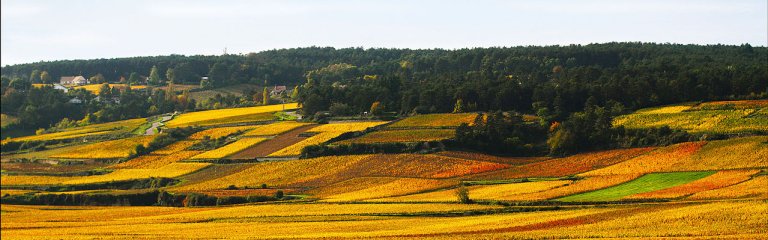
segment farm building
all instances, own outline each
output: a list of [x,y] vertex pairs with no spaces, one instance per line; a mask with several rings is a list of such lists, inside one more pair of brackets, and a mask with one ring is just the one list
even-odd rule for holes
[[82,76],[62,76],[60,79],[60,84],[63,85],[84,85],[88,84],[88,80]]
[[281,94],[287,90],[287,87],[283,85],[279,86],[274,86],[274,87],[270,92],[271,95],[277,95]]

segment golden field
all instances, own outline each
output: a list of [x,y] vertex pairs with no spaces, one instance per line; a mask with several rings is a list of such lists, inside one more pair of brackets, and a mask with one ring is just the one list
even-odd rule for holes
[[155,177],[174,178],[197,171],[210,165],[210,163],[171,163],[155,169],[118,169],[110,173],[99,175],[71,177],[49,176],[16,175],[10,176],[3,176],[0,180],[0,185],[58,185],[56,184],[70,185],[96,183],[115,181],[122,181]]
[[143,117],[138,119],[132,119],[114,122],[87,125],[87,126],[65,129],[64,131],[24,137],[14,138],[7,140],[3,140],[2,143],[5,143],[9,141],[19,142],[26,141],[33,141],[54,140],[69,139],[95,135],[99,135],[113,133],[129,132],[147,122]]
[[122,158],[128,157],[135,149],[136,146],[140,144],[147,146],[150,141],[155,137],[153,136],[139,136],[137,137],[107,141],[89,144],[78,147],[67,152],[61,153],[51,156],[53,158],[73,159],[77,159]]
[[255,138],[243,138],[219,148],[201,153],[190,158],[192,159],[216,159],[223,158],[243,150],[253,146],[267,140],[266,138],[253,137]]
[[211,139],[216,139],[238,133],[245,132],[252,129],[257,126],[238,126],[236,127],[221,127],[208,129],[195,133],[188,137],[189,139],[200,140],[207,136]]
[[248,116],[281,111],[286,110],[292,110],[298,108],[298,103],[288,103],[284,104],[261,106],[240,108],[224,109],[203,111],[186,113],[182,114],[167,122],[167,126],[172,127],[199,125],[222,124],[236,122],[238,121],[227,121],[217,122],[216,120],[239,118],[247,118]]
[[309,125],[310,123],[299,122],[291,121],[284,121],[263,125],[257,126],[253,129],[244,133],[242,136],[269,136],[278,135],[285,132],[289,131],[302,126]]
[[[582,239],[587,238],[680,239],[768,239],[768,136],[755,133],[728,136],[723,140],[687,142],[665,146],[592,151],[561,157],[538,155],[531,157],[495,156],[459,148],[446,151],[390,154],[367,154],[297,158],[303,148],[313,144],[342,144],[350,142],[402,142],[453,136],[457,124],[473,122],[478,113],[419,115],[402,119],[382,128],[386,121],[356,121],[319,124],[291,121],[271,122],[272,114],[283,106],[272,105],[249,108],[215,110],[181,114],[173,126],[206,126],[204,130],[144,155],[126,159],[137,144],[147,144],[154,136],[130,136],[122,139],[98,142],[49,145],[50,149],[2,155],[0,228],[3,238],[16,239],[229,239],[362,239]],[[693,119],[709,114],[707,118],[696,123],[699,129],[720,129],[727,122],[730,133],[744,126],[737,121],[762,121],[768,100],[680,104],[639,110],[634,115],[655,116],[688,114]],[[60,132],[16,139],[76,138],[87,135],[126,133],[145,123],[145,118],[116,123],[96,124]],[[66,200],[89,199],[115,198],[117,202],[98,206],[55,206],[11,205],[9,201],[27,198],[43,199],[38,204],[52,204],[51,196]],[[209,151],[186,150],[206,136],[216,138],[228,136],[231,143]],[[262,148],[258,159],[249,158],[225,159],[255,148]],[[130,181],[149,178],[174,178],[168,185]],[[340,141],[330,141],[345,133],[371,131],[359,137]],[[174,205],[163,203],[158,191],[164,191],[176,198]],[[713,110],[742,115],[736,121]],[[469,201],[460,202],[458,189],[466,190]],[[217,197],[202,206],[190,202],[211,197]],[[269,124],[239,126],[264,121]],[[162,207],[158,205],[187,206],[183,207]]]
[[502,164],[453,158],[436,155],[406,154],[388,154],[384,155],[365,155],[333,156],[287,161],[266,162],[255,164],[250,167],[238,172],[210,180],[179,187],[185,191],[219,189],[232,185],[239,186],[257,186],[263,183],[273,186],[286,187],[312,187],[325,186],[359,177],[376,177],[380,176],[412,178],[444,179],[496,170],[504,168],[508,165]]
[[[98,95],[102,86],[102,84],[88,84],[90,85],[86,85],[74,87],[76,89],[84,89],[96,95]],[[125,89],[129,86],[126,84],[107,84],[112,88]],[[148,87],[144,85],[131,85],[131,90],[144,89]]]
[[[201,208],[139,207],[51,207],[3,205],[2,231],[5,238],[91,238],[95,236],[124,239],[131,238],[356,238],[433,238],[444,239],[549,238],[647,238],[681,236],[692,238],[723,238],[754,239],[765,238],[768,233],[768,203],[761,201],[743,201],[738,202],[689,203],[685,204],[618,205],[596,208],[582,208],[516,213],[497,213],[488,215],[438,216],[442,213],[500,209],[492,206],[452,204],[278,204]],[[57,214],[45,214],[55,209]]]
[[324,143],[345,133],[350,132],[362,131],[366,129],[387,123],[382,121],[373,121],[371,122],[346,122],[323,124],[308,130],[308,132],[313,132],[318,133],[299,142],[270,154],[267,156],[277,157],[296,156],[301,154],[301,150],[306,146]]
[[453,128],[457,127],[463,123],[472,124],[478,115],[477,113],[459,113],[455,114],[429,114],[412,116],[396,122],[387,127],[390,128],[440,128],[442,127]]

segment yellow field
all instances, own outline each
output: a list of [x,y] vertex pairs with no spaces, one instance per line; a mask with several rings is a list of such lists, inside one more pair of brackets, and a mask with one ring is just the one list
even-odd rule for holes
[[142,144],[146,146],[155,136],[138,136],[138,137],[100,142],[91,144],[84,145],[69,151],[51,156],[52,158],[75,159],[99,159],[120,158],[124,158],[129,156],[138,144]]
[[677,129],[699,133],[737,133],[764,132],[768,131],[768,122],[762,113],[766,107],[765,100],[756,100],[754,101],[734,101],[702,103],[696,106],[689,104],[684,104],[662,107],[642,109],[630,114],[619,116],[613,120],[613,126],[622,126],[628,129],[639,129],[660,127],[667,126],[673,129]]
[[700,192],[692,195],[687,199],[722,199],[745,198],[752,198],[754,197],[764,199],[768,199],[768,182],[768,176],[764,175],[763,176],[759,176],[745,182],[723,188]]
[[198,142],[197,141],[187,140],[180,140],[182,141],[178,141],[160,149],[153,151],[152,154],[165,155],[172,154],[177,152],[182,151],[191,146]]
[[354,201],[411,194],[419,192],[452,186],[458,184],[458,181],[454,180],[425,179],[421,178],[385,178],[377,177],[375,178],[358,178],[334,184],[328,187],[343,193],[330,195],[326,197],[323,197],[323,201],[333,202],[346,201]]
[[[479,185],[467,187],[469,197],[473,200],[516,200],[518,195],[540,192],[559,187],[572,183],[572,181],[560,180],[556,181],[548,181],[532,182],[488,185]],[[456,189],[445,190],[404,196],[391,198],[385,198],[372,200],[378,202],[457,202],[458,200],[456,193]]]
[[241,151],[253,146],[266,140],[267,138],[252,137],[254,138],[244,138],[219,148],[212,150],[193,156],[191,159],[218,159],[223,158]]
[[648,114],[655,114],[674,113],[678,113],[692,108],[694,106],[691,104],[686,104],[682,105],[677,105],[662,107],[652,108],[642,109],[637,111],[637,113]]
[[367,143],[382,143],[405,142],[421,142],[436,141],[454,138],[456,130],[450,129],[405,129],[403,130],[382,130],[369,133],[360,137],[345,140],[334,143],[335,144]]
[[2,141],[3,144],[9,141],[19,142],[22,141],[31,141],[54,140],[69,139],[93,135],[97,135],[111,133],[128,132],[140,126],[141,124],[146,123],[146,119],[142,118],[138,119],[132,119],[114,122],[98,124],[94,124],[81,127],[70,128],[65,131],[31,136],[20,137]]
[[[100,91],[102,84],[88,84],[90,85],[86,85],[74,87],[76,89],[84,89],[96,95],[98,95]],[[125,89],[129,85],[125,84],[107,84],[112,88]],[[132,91],[134,89],[144,89],[148,86],[142,85],[132,85],[131,87]]]
[[324,124],[317,126],[307,131],[310,132],[349,132],[362,131],[368,128],[377,126],[388,122],[384,121],[367,121],[365,122],[343,122]]
[[628,174],[658,172],[719,170],[753,168],[768,168],[768,147],[765,142],[768,141],[768,136],[758,136],[708,142],[695,142],[678,144],[658,149],[652,152],[608,167],[588,172],[580,175],[587,176],[618,174]]
[[151,169],[160,168],[167,165],[183,160],[191,159],[193,157],[203,152],[200,151],[179,151],[172,154],[166,155],[155,155],[153,154],[140,156],[131,160],[111,166],[111,168],[120,169],[124,168],[127,169]]
[[396,122],[387,128],[412,128],[427,127],[434,128],[447,127],[445,128],[457,127],[463,123],[472,124],[477,116],[477,113],[460,113],[456,114],[432,114],[418,115],[406,118]]
[[156,169],[119,169],[107,174],[77,177],[40,176],[27,176],[23,175],[17,176],[3,176],[0,180],[0,185],[49,185],[62,184],[66,185],[95,183],[115,181],[122,181],[136,179],[141,179],[153,177],[159,177],[172,178],[187,174],[201,169],[210,165],[210,163],[172,163]]
[[[419,216],[419,213],[463,212],[497,208],[492,206],[453,204],[299,204],[255,205],[228,207],[200,208],[136,207],[81,207],[17,206],[3,205],[2,231],[5,238],[91,238],[95,236],[109,236],[113,238],[203,238],[369,238],[373,237],[397,239],[408,238],[455,239],[564,238],[651,238],[677,236],[696,238],[762,239],[768,236],[768,224],[764,221],[768,216],[768,203],[760,201],[743,202],[720,202],[708,203],[614,206],[547,211],[447,217]],[[387,217],[393,214],[405,216]],[[52,210],[58,214],[48,214]]]
[[276,157],[295,156],[300,155],[303,148],[310,145],[320,144],[337,137],[347,132],[363,131],[368,128],[377,126],[386,123],[382,121],[377,121],[373,122],[353,122],[335,123],[325,124],[312,128],[307,132],[319,132],[317,134],[292,145],[267,155]]
[[380,154],[378,155],[366,155],[332,156],[298,160],[258,163],[240,172],[202,182],[181,187],[184,191],[222,189],[230,185],[241,186],[258,186],[265,182],[268,186],[288,187],[314,187],[325,186],[359,177],[381,177],[379,176],[410,178],[449,178],[499,169],[509,166],[503,164],[459,159],[436,155],[416,154]]
[[256,128],[247,132],[242,135],[244,136],[269,136],[278,135],[289,131],[302,126],[309,125],[310,123],[297,122],[293,121],[281,121],[283,122],[278,122],[270,124],[264,125],[256,126]]
[[188,137],[188,139],[201,140],[206,136],[210,137],[210,139],[216,139],[221,137],[228,136],[234,134],[238,132],[243,132],[248,131],[255,128],[257,126],[238,126],[236,127],[223,127],[208,129],[195,133]]
[[[255,115],[263,113],[277,112],[277,111],[297,109],[299,104],[295,103],[289,103],[287,104],[271,105],[263,106],[240,108],[224,109],[193,112],[182,114],[167,123],[167,127],[177,127],[184,126],[199,125],[199,123],[208,122],[212,120],[232,118],[242,118],[251,115]],[[227,122],[219,123],[220,125]]]

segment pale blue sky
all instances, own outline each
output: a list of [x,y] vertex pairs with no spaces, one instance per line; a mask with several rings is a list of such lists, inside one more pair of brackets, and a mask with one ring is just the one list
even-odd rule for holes
[[736,44],[749,43],[759,47],[768,44],[768,0],[754,0],[711,1],[705,0],[593,0],[487,1],[483,0],[461,1],[438,0],[418,1],[309,1],[234,1],[134,0],[128,1],[60,0],[2,0],[1,65],[49,60],[105,58],[178,54],[221,54],[226,46],[229,53],[246,53],[272,49],[314,46],[412,48],[447,48],[534,45],[558,45],[630,41],[708,44]]

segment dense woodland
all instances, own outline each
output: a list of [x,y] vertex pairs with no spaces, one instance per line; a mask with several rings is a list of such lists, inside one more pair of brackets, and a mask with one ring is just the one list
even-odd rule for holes
[[[764,47],[713,45],[705,46],[693,45],[632,43],[609,43],[603,44],[540,47],[482,48],[450,50],[369,49],[355,48],[337,49],[320,47],[274,50],[244,55],[190,56],[173,55],[169,56],[41,62],[2,67],[2,113],[21,118],[18,126],[28,128],[50,127],[64,119],[99,118],[103,121],[146,116],[163,112],[195,110],[195,105],[162,90],[137,93],[115,91],[110,93],[122,99],[120,103],[77,105],[66,102],[75,96],[94,98],[82,92],[61,93],[51,88],[36,89],[29,87],[31,83],[56,81],[60,76],[81,75],[101,81],[161,85],[171,82],[182,84],[199,84],[207,89],[241,83],[250,83],[265,86],[279,85],[298,86],[296,99],[303,104],[303,113],[308,116],[329,110],[335,113],[358,114],[366,111],[404,115],[416,113],[499,111],[535,114],[541,118],[540,130],[549,128],[552,122],[562,122],[561,129],[572,129],[559,135],[563,138],[574,138],[570,134],[585,129],[576,125],[604,126],[606,118],[638,108],[682,102],[730,99],[768,98],[768,49]],[[609,133],[590,138],[595,144],[622,137]],[[524,128],[511,132],[525,132]],[[481,148],[495,148],[491,146],[477,146]]]

